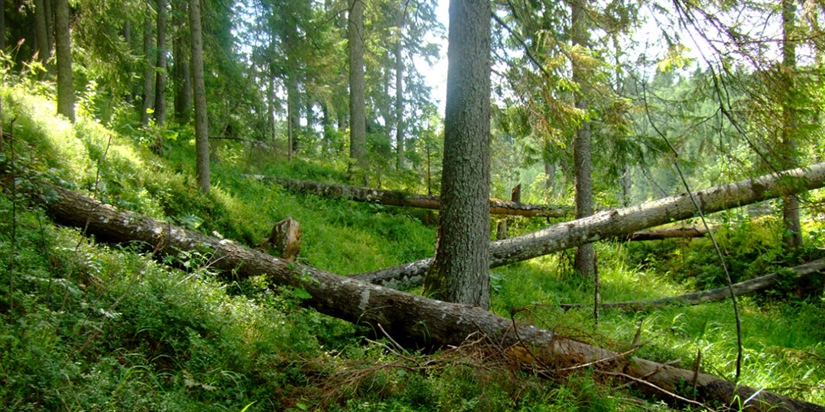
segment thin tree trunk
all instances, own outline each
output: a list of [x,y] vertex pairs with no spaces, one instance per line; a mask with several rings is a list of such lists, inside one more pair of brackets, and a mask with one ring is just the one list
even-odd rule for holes
[[44,0],[43,2],[45,14],[46,32],[46,37],[48,53],[50,57],[53,53],[55,45],[55,22],[54,15],[53,4],[52,0]]
[[288,139],[288,157],[290,161],[293,158],[294,154],[298,147],[298,143],[296,134],[300,127],[298,112],[299,99],[298,84],[294,70],[289,70],[286,80],[287,90],[287,107]]
[[[330,198],[336,198],[362,202],[369,202],[378,203],[383,205],[411,207],[438,210],[441,206],[441,199],[436,196],[415,194],[346,185],[331,184],[309,181],[253,175],[257,179],[275,183],[291,191],[298,193],[313,194]],[[489,202],[490,214],[497,215],[509,215],[527,217],[561,217],[570,216],[572,211],[569,207],[537,205],[490,199]]]
[[441,300],[469,304],[485,309],[489,308],[489,251],[490,119],[490,95],[491,3],[487,0],[450,0],[450,13],[448,57],[449,62],[445,119],[445,132],[438,237],[433,263],[424,279],[424,294]]
[[[56,194],[45,206],[56,221],[66,225],[83,228],[86,235],[94,235],[98,241],[147,245],[160,255],[175,254],[182,250],[209,250],[213,269],[229,272],[238,279],[264,275],[275,284],[301,288],[311,296],[306,303],[320,312],[333,317],[383,330],[396,341],[411,347],[440,347],[463,344],[469,337],[480,335],[497,344],[513,356],[514,361],[552,372],[588,364],[595,374],[629,378],[628,382],[645,391],[650,390],[650,384],[674,394],[687,385],[694,388],[698,400],[728,405],[746,401],[746,411],[784,410],[789,411],[825,411],[825,407],[789,398],[726,381],[710,375],[673,367],[592,346],[554,333],[498,316],[478,307],[444,302],[373,285],[276,258],[222,239],[215,238],[132,213],[121,213],[112,207],[59,187],[52,187],[50,191]],[[669,395],[653,390],[653,395],[669,400]]]
[[395,138],[396,144],[396,170],[402,170],[404,166],[405,135],[404,137],[405,129],[403,87],[404,64],[402,51],[403,45],[402,39],[405,11],[403,7],[400,12],[398,34],[399,38],[395,46],[395,107],[396,134]]
[[45,5],[45,0],[34,0],[34,7],[35,11],[34,15],[35,21],[35,33],[38,55],[38,60],[46,67],[48,67],[48,61],[51,56],[48,40],[47,27],[46,21],[47,19]]
[[192,106],[192,85],[189,62],[189,57],[186,51],[185,43],[183,35],[179,35],[174,41],[173,50],[174,55],[175,91],[175,99],[174,103],[175,109],[175,117],[178,123],[183,124],[187,123],[191,120]]
[[[794,40],[796,6],[794,0],[782,0],[783,34],[783,72],[782,77],[786,83],[782,85],[784,89],[783,95],[783,122],[781,151],[782,167],[787,168],[796,167],[798,153],[795,136],[797,127],[798,115],[792,103],[796,68],[796,40]],[[783,238],[786,250],[791,251],[801,247],[803,242],[800,219],[799,200],[795,195],[788,195],[783,197],[783,221],[784,225]]]
[[[591,133],[589,120],[584,119],[577,132],[574,142],[574,161],[576,218],[581,219],[592,215],[594,208],[591,172]],[[586,0],[571,2],[571,36],[573,45],[588,48],[588,31],[585,14]],[[589,110],[589,103],[587,94],[588,82],[593,80],[587,78],[588,74],[581,61],[572,59],[572,81],[580,86],[580,92],[576,96],[576,108],[585,113]],[[587,243],[579,246],[575,254],[574,268],[582,275],[586,277],[593,277],[595,273],[595,252],[594,245]]]
[[[603,211],[589,217],[562,223],[529,234],[495,242],[490,245],[491,268],[529,259],[603,239],[627,235],[636,231],[694,217],[697,210],[686,192],[677,196],[669,197],[626,208]],[[802,169],[795,169],[784,172],[780,175],[774,174],[699,191],[693,194],[706,214],[742,206],[761,201],[825,186],[825,162]],[[406,288],[420,285],[432,259],[418,261],[356,276],[362,280],[389,287]]]
[[545,181],[544,182],[545,188],[548,192],[551,191],[555,182],[556,172],[556,165],[553,163],[545,159],[544,162]]
[[152,50],[153,38],[153,28],[152,21],[147,15],[144,22],[143,45],[143,62],[144,66],[143,81],[143,98],[141,116],[141,124],[144,128],[149,125],[150,113],[153,107],[154,99],[154,62]]
[[166,39],[167,35],[168,5],[168,0],[157,0],[157,55],[155,97],[155,103],[154,118],[157,125],[161,126],[165,124],[167,108],[165,96],[167,77],[167,60]]
[[[670,305],[697,305],[710,302],[722,301],[730,298],[730,288],[726,286],[721,288],[691,293],[679,296],[651,300],[623,302],[600,303],[600,308],[614,308],[626,311],[638,311]],[[825,269],[825,259],[820,259],[791,268],[793,275],[782,274],[778,272],[731,285],[735,296],[740,296],[755,293],[772,287],[790,278],[799,279],[805,276],[819,272]],[[561,304],[562,309],[569,309],[586,306],[577,304]]]
[[57,105],[58,113],[67,117],[71,122],[75,121],[73,73],[72,68],[71,36],[69,24],[69,9],[68,0],[56,0],[55,5],[55,22],[57,45],[56,56],[57,54],[57,90],[58,100]]
[[5,52],[6,44],[6,35],[5,12],[5,6],[0,9],[0,50]]
[[[637,241],[660,240],[678,238],[694,238],[703,237],[709,232],[703,227],[693,227],[689,228],[674,228],[655,230],[632,232],[626,239],[630,241]],[[715,228],[711,226],[711,230],[715,230]]]
[[350,109],[350,159],[349,172],[351,180],[362,180],[366,185],[367,179],[366,118],[365,108],[364,57],[365,46],[364,41],[364,23],[363,18],[364,0],[352,0],[348,23],[349,73],[350,99],[349,105]]
[[210,175],[209,152],[208,127],[204,73],[201,10],[199,0],[190,0],[189,9],[189,15],[191,42],[191,67],[193,71],[193,88],[195,111],[196,155],[196,168],[198,185],[201,190],[207,194],[210,190]]

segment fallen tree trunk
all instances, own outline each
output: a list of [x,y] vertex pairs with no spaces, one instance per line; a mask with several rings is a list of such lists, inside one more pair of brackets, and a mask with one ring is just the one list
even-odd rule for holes
[[[251,177],[261,180],[273,182],[293,192],[318,195],[331,198],[345,199],[362,202],[378,203],[383,205],[412,207],[438,210],[440,206],[440,198],[436,196],[409,194],[397,191],[391,191],[345,185],[331,184],[309,181],[254,175]],[[528,217],[562,217],[569,216],[573,212],[572,208],[564,206],[550,206],[520,203],[511,201],[496,200],[490,199],[490,214],[499,215],[510,215]]]
[[239,245],[229,240],[215,238],[136,214],[119,212],[113,207],[59,187],[53,187],[54,196],[48,196],[47,210],[58,223],[83,229],[86,235],[93,235],[100,241],[119,243],[138,242],[152,247],[159,254],[173,254],[180,250],[201,250],[212,255],[212,268],[229,272],[238,278],[266,275],[273,283],[302,288],[312,296],[306,302],[322,313],[355,323],[368,325],[385,331],[396,340],[420,347],[442,347],[448,345],[459,345],[472,335],[482,334],[492,341],[523,354],[517,359],[534,362],[551,372],[563,373],[564,368],[587,365],[603,375],[623,377],[644,390],[656,387],[653,393],[667,399],[678,390],[685,387],[695,388],[697,399],[731,405],[737,400],[747,400],[746,410],[825,411],[824,407],[736,384],[709,375],[628,356],[567,338],[529,325],[521,325],[476,307],[443,302],[394,290],[285,261]]
[[[636,231],[694,217],[698,214],[688,193],[677,195],[625,208],[603,211],[588,217],[557,224],[545,229],[525,235],[490,243],[490,254],[491,268],[533,258],[606,238],[625,236]],[[694,192],[694,196],[705,214],[733,208],[784,195],[797,193],[825,186],[825,162],[805,168],[800,168]],[[419,285],[432,259],[426,259],[420,261],[354,276],[361,280],[390,287],[407,288]]]
[[[695,238],[705,236],[709,231],[703,227],[692,227],[690,228],[671,228],[655,230],[638,231],[632,233],[626,237],[627,240],[632,241],[663,240],[673,238]],[[715,228],[711,228],[712,231]]]
[[620,354],[566,338],[528,325],[514,325],[511,321],[475,307],[438,301],[366,283],[288,262],[238,245],[228,240],[210,237],[149,218],[129,213],[122,213],[111,207],[61,188],[54,188],[58,195],[47,206],[51,215],[60,223],[83,228],[99,240],[118,243],[139,242],[151,245],[159,253],[175,253],[179,250],[202,249],[212,253],[213,268],[228,271],[241,278],[266,274],[275,283],[303,288],[313,297],[307,303],[323,313],[353,322],[382,328],[395,339],[422,346],[459,345],[470,335],[480,333],[506,346],[519,346],[528,351],[530,359],[555,369],[590,363],[604,374],[629,376],[636,385],[652,384],[671,392],[687,382],[694,385],[700,398],[731,405],[735,397],[749,400],[750,410],[766,410],[770,409],[824,411],[823,407],[737,385],[706,374],[700,374],[637,358],[628,359]]
[[[629,311],[638,311],[672,304],[685,305],[696,305],[711,302],[720,301],[730,298],[730,291],[728,287],[703,291],[672,297],[641,301],[617,302],[600,303],[599,308],[614,308]],[[745,295],[768,289],[787,277],[777,272],[731,285],[735,296]],[[794,273],[793,278],[798,279],[825,269],[825,257],[805,264],[790,268]],[[562,309],[568,309],[582,307],[591,307],[593,304],[561,304]]]

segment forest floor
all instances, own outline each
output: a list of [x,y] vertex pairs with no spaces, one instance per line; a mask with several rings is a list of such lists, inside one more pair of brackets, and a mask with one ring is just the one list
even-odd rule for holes
[[[210,256],[186,251],[160,262],[140,245],[101,245],[83,236],[79,230],[55,226],[30,197],[41,196],[36,182],[46,179],[116,206],[255,247],[276,222],[290,216],[304,227],[299,262],[345,276],[431,257],[436,233],[427,212],[298,195],[248,177],[255,174],[330,182],[345,182],[345,163],[297,159],[289,162],[274,149],[224,141],[213,145],[213,190],[207,195],[197,191],[194,176],[194,137],[191,128],[135,130],[126,123],[105,126],[81,113],[75,126],[53,116],[54,106],[20,87],[1,87],[5,144],[0,155],[0,280],[0,410],[266,411],[273,410],[426,411],[561,411],[668,410],[673,407],[583,370],[550,376],[522,369],[491,348],[476,343],[424,355],[396,347],[389,338],[369,338],[373,333],[303,307],[301,291],[271,285],[262,277],[239,281],[210,269]],[[570,251],[492,270],[493,312],[615,350],[625,350],[638,343],[637,356],[692,369],[700,353],[702,371],[733,380],[737,347],[735,326],[730,301],[689,307],[674,306],[637,313],[603,310],[596,326],[591,308],[562,311],[559,303],[593,303],[593,284],[573,274]],[[740,299],[744,355],[740,383],[825,405],[825,304],[821,296],[806,297],[798,284],[787,284],[775,291]],[[602,300],[608,302],[664,297],[724,285],[724,272],[708,239],[641,242],[608,241],[597,244]],[[775,216],[752,217],[747,210],[736,210],[712,216],[735,283],[824,255],[823,222],[809,216],[805,221],[805,249],[790,257],[781,251],[781,223]],[[525,233],[547,226],[545,219],[521,219],[510,225],[511,234]],[[416,191],[408,176],[385,176],[384,187]],[[149,151],[162,138],[163,157]]]

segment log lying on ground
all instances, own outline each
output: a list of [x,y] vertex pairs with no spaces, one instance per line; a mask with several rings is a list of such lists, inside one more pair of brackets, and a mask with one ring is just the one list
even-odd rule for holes
[[[293,192],[318,195],[326,197],[345,199],[362,202],[379,203],[383,205],[412,207],[438,210],[440,206],[440,198],[435,196],[422,195],[360,187],[281,178],[258,175],[253,175],[252,178],[273,182]],[[510,215],[528,217],[564,217],[572,214],[573,209],[565,206],[550,206],[530,204],[524,204],[510,201],[496,200],[490,199],[490,213],[496,215]]]
[[[599,304],[599,308],[614,308],[629,311],[638,311],[672,304],[687,305],[696,305],[711,302],[720,301],[730,298],[730,291],[728,287],[691,293],[683,295],[644,301],[612,302]],[[768,289],[783,280],[789,278],[777,272],[731,285],[733,286],[735,296],[745,295]],[[794,273],[791,278],[798,279],[825,269],[825,257],[805,264],[790,268]],[[582,307],[592,307],[592,304],[561,304],[562,309],[568,309]]]
[[[355,323],[369,325],[378,330],[382,329],[396,340],[420,347],[442,347],[448,345],[459,345],[469,337],[480,334],[514,352],[527,353],[517,359],[533,361],[552,372],[575,366],[587,364],[603,375],[623,377],[644,390],[650,390],[652,385],[672,393],[687,385],[696,389],[697,399],[731,405],[735,399],[748,400],[746,410],[759,411],[776,410],[825,412],[825,407],[738,385],[709,375],[628,356],[580,342],[528,325],[514,325],[510,320],[475,307],[438,301],[336,275],[313,268],[294,264],[242,246],[228,240],[211,237],[137,214],[119,212],[114,208],[68,190],[54,187],[55,196],[48,196],[47,209],[56,222],[66,225],[81,228],[101,241],[117,243],[136,242],[150,246],[159,254],[173,254],[180,250],[203,250],[212,255],[212,268],[229,272],[238,278],[266,275],[273,283],[302,288],[312,296],[306,303],[322,313]],[[667,399],[669,395],[655,389],[652,393]]]
[[[491,268],[537,257],[606,238],[625,236],[633,232],[696,216],[697,211],[688,193],[677,195],[625,208],[603,211],[582,219],[557,224],[545,229],[525,235],[490,243],[490,254]],[[788,194],[793,194],[822,187],[825,183],[825,162],[806,167],[711,188],[694,193],[696,200],[706,214],[737,207]],[[420,261],[354,276],[355,278],[372,283],[393,287],[407,288],[419,285],[432,259],[426,259]]]
[[471,335],[480,333],[506,346],[525,345],[531,357],[553,368],[562,368],[591,362],[601,372],[628,376],[672,392],[680,385],[694,384],[701,398],[730,404],[734,398],[749,399],[752,410],[766,410],[771,409],[825,411],[823,407],[737,385],[706,374],[700,374],[637,358],[628,359],[620,354],[579,342],[527,325],[514,326],[511,321],[474,307],[437,301],[335,275],[309,267],[293,264],[238,245],[230,241],[207,236],[139,215],[119,212],[114,208],[61,188],[54,188],[58,196],[47,205],[50,214],[60,223],[82,228],[102,241],[122,243],[139,242],[151,245],[159,253],[174,253],[178,250],[205,249],[212,253],[213,268],[229,271],[241,278],[266,274],[275,283],[303,288],[313,297],[307,302],[320,312],[356,323],[363,323],[382,328],[395,339],[426,346],[458,345]]
[[[691,227],[689,228],[674,228],[640,231],[634,232],[627,236],[626,239],[632,241],[663,240],[673,238],[691,238],[702,237],[706,235],[708,231],[705,227]],[[715,228],[711,228],[712,231]]]

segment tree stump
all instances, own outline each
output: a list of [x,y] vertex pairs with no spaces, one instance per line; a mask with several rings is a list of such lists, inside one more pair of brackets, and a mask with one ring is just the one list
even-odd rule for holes
[[263,240],[259,247],[261,250],[274,256],[280,257],[285,260],[294,262],[298,255],[300,250],[301,236],[301,228],[299,222],[289,217],[274,225],[269,237]]

